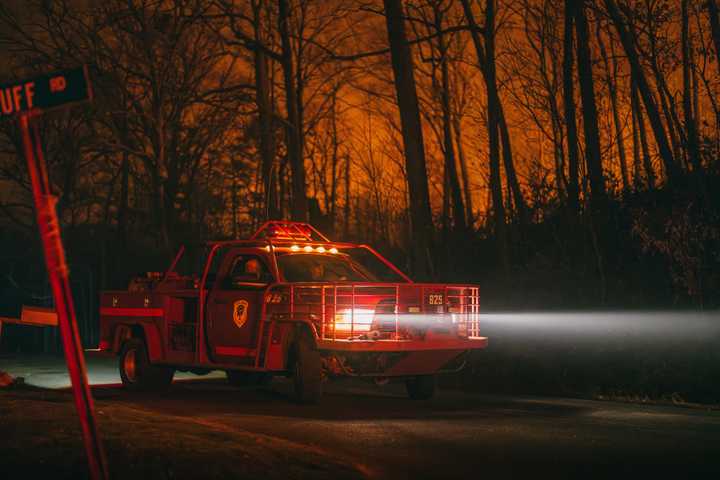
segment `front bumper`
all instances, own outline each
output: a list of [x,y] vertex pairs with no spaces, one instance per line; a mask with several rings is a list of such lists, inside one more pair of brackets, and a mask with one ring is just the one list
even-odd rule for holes
[[460,351],[482,349],[487,347],[488,341],[487,337],[475,337],[467,339],[455,338],[441,338],[435,337],[422,340],[327,340],[317,339],[317,349],[324,351],[355,352],[414,352],[440,350],[445,351]]

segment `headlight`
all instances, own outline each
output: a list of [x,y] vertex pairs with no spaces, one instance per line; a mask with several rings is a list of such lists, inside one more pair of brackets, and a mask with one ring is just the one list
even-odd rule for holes
[[335,316],[334,325],[335,331],[342,332],[367,332],[371,330],[374,317],[374,310],[370,309],[363,309],[355,308],[353,309],[348,309],[338,310]]

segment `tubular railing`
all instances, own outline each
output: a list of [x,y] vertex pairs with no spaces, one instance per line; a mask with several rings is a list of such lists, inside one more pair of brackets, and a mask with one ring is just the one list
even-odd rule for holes
[[464,338],[479,338],[479,287],[466,285],[349,283],[345,284],[323,283],[274,284],[266,293],[268,321],[307,321],[312,322],[320,339],[339,341],[364,340],[416,340],[425,337],[428,332],[449,334]]

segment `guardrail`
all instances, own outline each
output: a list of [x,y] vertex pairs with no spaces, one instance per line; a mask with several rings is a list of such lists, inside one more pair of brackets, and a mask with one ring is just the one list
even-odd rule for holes
[[22,309],[20,318],[16,318],[0,317],[0,337],[2,334],[3,323],[8,324],[15,324],[33,326],[58,326],[58,321],[57,314],[54,309],[39,307],[23,306]]

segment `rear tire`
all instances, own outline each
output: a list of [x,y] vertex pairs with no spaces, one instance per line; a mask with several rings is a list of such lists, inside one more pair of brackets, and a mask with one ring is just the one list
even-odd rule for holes
[[132,391],[149,391],[153,390],[157,391],[167,389],[172,382],[175,370],[171,367],[150,364],[145,342],[140,339],[131,339],[124,343],[120,353],[119,364],[119,369],[122,382],[125,388]]
[[417,376],[406,379],[406,388],[409,398],[416,400],[426,400],[431,398],[434,396],[436,389],[436,379],[435,375],[424,375],[420,376]]
[[294,345],[292,358],[291,369],[294,386],[295,399],[298,403],[305,404],[313,404],[318,403],[322,395],[322,362],[320,353],[315,347],[310,336],[307,332],[303,332],[297,339]]

